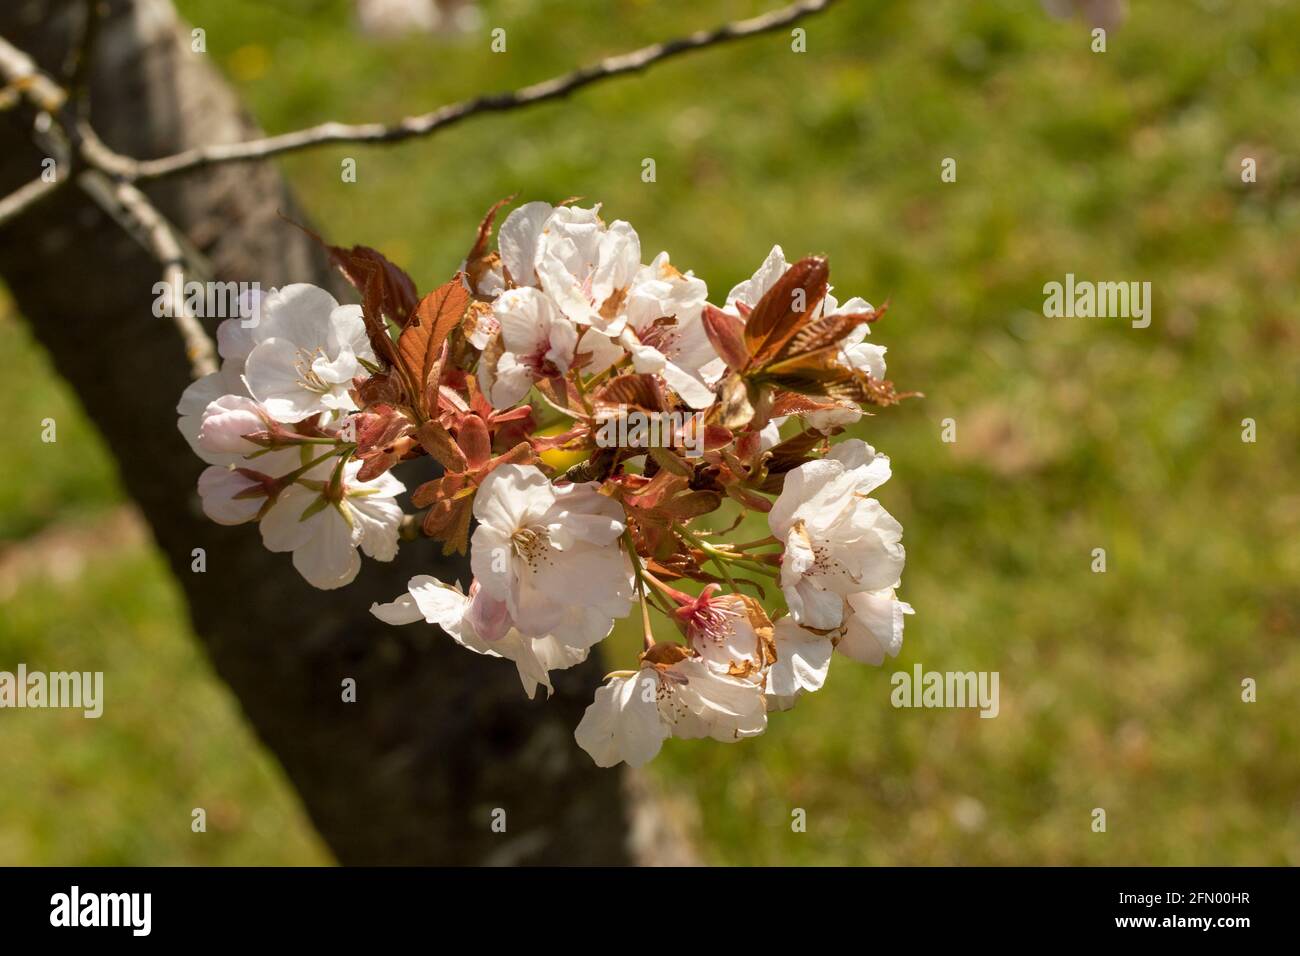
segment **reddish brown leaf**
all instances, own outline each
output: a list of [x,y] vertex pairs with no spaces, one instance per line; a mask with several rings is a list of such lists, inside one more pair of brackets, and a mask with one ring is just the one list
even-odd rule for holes
[[430,420],[422,424],[416,431],[416,436],[422,446],[428,454],[441,464],[447,472],[465,472],[468,467],[467,458],[446,429],[436,421]]
[[444,344],[450,331],[459,323],[470,303],[470,296],[458,276],[427,295],[416,306],[401,334],[397,344],[399,360],[409,378],[415,393],[414,397],[422,412],[430,415],[436,408],[437,371]]
[[457,431],[457,442],[467,461],[470,471],[476,471],[486,465],[491,457],[491,440],[485,421],[476,415],[466,415],[460,421]]
[[860,314],[839,314],[831,316],[824,316],[799,328],[795,333],[783,343],[768,365],[832,347],[838,352],[841,343],[855,328],[863,323]]
[[751,367],[761,367],[777,356],[782,345],[800,329],[826,295],[830,267],[824,257],[814,256],[798,260],[774,284],[755,306],[744,327],[744,340],[751,356]]
[[500,260],[497,254],[488,252],[488,245],[494,221],[499,210],[514,199],[513,195],[496,202],[486,213],[479,226],[474,244],[466,258],[465,270],[470,286],[476,293],[485,274]]
[[500,465],[518,464],[523,465],[535,463],[536,457],[530,444],[526,441],[522,441],[506,452],[491,459],[483,472],[484,476]]
[[688,520],[710,513],[721,506],[721,497],[717,492],[703,491],[691,491],[673,498],[659,506],[658,510],[678,520]]
[[705,331],[714,349],[732,371],[740,371],[748,365],[750,358],[749,350],[745,343],[745,326],[742,320],[707,303],[703,308],[702,319]]
[[385,322],[385,316],[400,326],[404,325],[415,306],[418,298],[414,284],[408,275],[376,250],[362,246],[356,246],[351,249],[327,245],[330,257],[348,279],[362,294],[363,317],[372,348],[377,356],[390,365],[397,364],[396,350]]
[[615,377],[599,387],[593,395],[593,401],[597,411],[612,411],[624,408],[633,408],[649,412],[657,412],[665,410],[666,400],[655,376],[648,374],[628,374]]
[[444,557],[454,554],[468,554],[468,533],[472,509],[472,497],[466,497],[455,502],[451,508],[451,516],[445,527],[442,551]]
[[783,417],[791,415],[826,410],[834,407],[833,403],[797,393],[784,391],[777,394],[773,402],[771,413],[772,417]]
[[488,243],[495,218],[500,209],[512,202],[516,195],[512,194],[492,205],[482,219],[477,232],[475,243],[466,259],[471,262],[484,256],[487,250]]

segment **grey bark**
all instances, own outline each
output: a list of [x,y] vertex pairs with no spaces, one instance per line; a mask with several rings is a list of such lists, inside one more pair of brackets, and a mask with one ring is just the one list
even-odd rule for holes
[[[193,628],[263,742],[278,757],[316,826],[340,861],[352,864],[627,863],[630,814],[620,772],[598,770],[573,742],[572,732],[601,674],[598,660],[560,674],[553,699],[526,701],[511,664],[470,654],[430,628],[383,626],[367,613],[372,600],[392,600],[413,572],[456,576],[460,568],[440,566],[435,545],[408,542],[392,565],[369,561],[353,586],[334,592],[314,591],[291,569],[288,556],[266,552],[254,527],[222,528],[201,517],[192,492],[201,466],[176,432],[174,406],[189,377],[187,363],[171,324],[150,312],[159,266],[78,190],[67,188],[0,231],[0,273],[34,332],[116,454],[124,485],[144,514],[188,601]],[[256,132],[234,94],[203,56],[189,52],[189,34],[166,0],[111,0],[90,79],[92,121],[109,146],[137,158],[164,155],[199,143],[248,137]],[[216,280],[259,281],[265,287],[306,280],[337,289],[337,280],[314,245],[276,213],[302,218],[273,164],[212,168],[148,186],[147,193],[209,260]],[[0,6],[0,32],[53,73],[63,64],[82,5],[72,0],[12,0]],[[39,175],[41,160],[16,112],[0,115],[0,192],[6,193]],[[357,703],[341,702],[341,681],[349,676],[357,681]],[[495,807],[507,810],[507,833],[491,832],[491,813]],[[194,548],[206,549],[207,572],[190,571]],[[158,826],[188,826],[189,803],[171,821]]]

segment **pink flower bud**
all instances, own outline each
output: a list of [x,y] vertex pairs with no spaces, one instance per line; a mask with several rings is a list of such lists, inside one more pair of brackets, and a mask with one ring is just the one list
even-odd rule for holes
[[212,453],[250,454],[258,450],[259,446],[247,440],[243,436],[268,429],[265,414],[258,402],[250,398],[234,395],[226,395],[211,402],[204,411],[197,441],[199,448]]

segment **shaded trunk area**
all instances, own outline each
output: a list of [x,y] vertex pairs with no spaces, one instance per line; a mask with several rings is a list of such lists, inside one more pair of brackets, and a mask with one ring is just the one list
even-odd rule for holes
[[[282,763],[316,826],[341,862],[353,864],[628,863],[629,804],[622,773],[598,770],[571,737],[601,675],[599,660],[558,674],[553,699],[527,701],[511,664],[470,654],[430,628],[384,626],[368,614],[370,602],[391,600],[414,572],[456,577],[463,567],[445,565],[432,542],[407,542],[392,565],[368,561],[354,585],[331,593],[312,590],[291,567],[288,555],[267,553],[254,526],[222,528],[201,516],[193,486],[202,467],[176,431],[174,407],[188,380],[188,365],[172,323],[151,314],[159,264],[72,185],[0,230],[0,273],[22,312],[117,457],[124,485],[145,516],[187,599],[194,630],[261,738]],[[189,32],[165,0],[110,0],[90,80],[92,121],[108,145],[129,155],[154,158],[197,144],[246,138],[256,132],[235,96],[203,55],[190,53]],[[216,167],[145,188],[161,210],[210,261],[214,279],[275,285],[308,280],[347,296],[313,243],[276,214],[296,215],[294,201],[273,164]],[[76,31],[82,3],[13,1],[0,6],[0,32],[57,76]],[[41,158],[16,110],[0,115],[0,192],[6,193],[39,175]],[[349,676],[357,682],[357,702],[343,703],[340,684]],[[506,833],[491,831],[494,808],[506,810]],[[206,550],[206,572],[190,570],[195,548]]]

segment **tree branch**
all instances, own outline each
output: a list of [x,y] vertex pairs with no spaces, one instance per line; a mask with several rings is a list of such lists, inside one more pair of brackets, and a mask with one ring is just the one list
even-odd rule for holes
[[[77,175],[77,184],[129,234],[142,244],[162,266],[162,277],[172,291],[169,312],[184,345],[194,379],[218,370],[216,347],[196,316],[188,309],[183,290],[187,265],[193,273],[202,271],[199,257],[142,191],[129,181],[112,177],[103,170],[117,156],[103,143],[84,117],[84,90],[78,91],[72,99],[63,87],[39,69],[27,54],[0,37],[0,74],[41,112],[33,135],[49,151],[65,153],[64,165],[73,157],[89,167]],[[0,226],[56,190],[63,178],[48,182],[38,178],[0,200]],[[77,82],[84,85],[84,71],[89,60],[98,16],[93,0],[87,6],[82,44],[70,72]],[[80,103],[73,114],[68,105],[75,100]],[[41,129],[46,116],[48,128]]]
[[[199,322],[183,304],[184,267],[194,256],[167,220],[135,184],[222,163],[253,161],[331,143],[392,143],[427,135],[477,114],[508,111],[563,97],[590,84],[637,71],[688,52],[778,30],[830,7],[837,0],[802,0],[761,15],[603,59],[594,64],[509,92],[479,96],[390,124],[376,123],[353,125],[331,122],[289,133],[230,144],[210,144],[156,159],[140,160],[117,153],[104,144],[89,123],[83,89],[98,27],[99,11],[96,0],[86,0],[80,39],[66,66],[71,92],[40,70],[28,55],[0,36],[0,76],[36,108],[52,117],[70,145],[73,158],[89,168],[77,175],[78,184],[153,254],[163,269],[163,278],[173,289],[171,314],[184,342],[195,378],[217,370],[215,346]],[[51,184],[38,179],[0,199],[0,226],[54,191],[63,177]]]
[[123,181],[114,182],[95,169],[82,173],[77,182],[86,193],[144,246],[162,267],[162,279],[170,289],[169,314],[181,337],[190,366],[192,377],[196,379],[217,371],[219,366],[215,345],[197,317],[189,309],[184,292],[186,268],[190,267],[192,275],[199,270],[195,257],[177,231],[150,200],[133,184]]
[[204,145],[169,156],[144,161],[118,155],[110,161],[116,174],[135,182],[148,181],[220,163],[254,161],[331,143],[358,143],[387,144],[427,135],[478,114],[508,111],[563,97],[590,84],[640,70],[688,52],[778,30],[830,7],[836,0],[800,0],[785,7],[745,20],[735,21],[710,30],[646,46],[510,92],[485,95],[438,108],[432,112],[406,118],[392,124],[374,123],[351,125],[332,121],[302,130],[237,143]]
[[58,188],[62,183],[57,179],[48,181],[40,176],[0,199],[0,226],[22,213],[27,209]]

